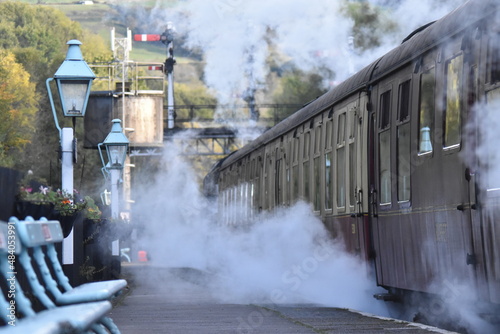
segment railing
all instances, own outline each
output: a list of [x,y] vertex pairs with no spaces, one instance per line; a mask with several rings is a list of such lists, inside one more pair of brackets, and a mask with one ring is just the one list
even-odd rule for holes
[[98,90],[112,90],[121,91],[122,82],[125,82],[125,91],[142,90],[150,90],[165,91],[165,77],[162,71],[157,68],[163,68],[164,63],[140,62],[112,62],[94,63],[88,64],[96,74],[94,84]]
[[292,104],[257,104],[253,107],[258,111],[259,115],[258,119],[252,120],[250,116],[250,107],[247,105],[175,105],[175,121],[176,127],[186,128],[215,127],[220,127],[224,126],[228,127],[237,126],[250,125],[254,127],[267,128],[272,127],[302,107],[302,105]]

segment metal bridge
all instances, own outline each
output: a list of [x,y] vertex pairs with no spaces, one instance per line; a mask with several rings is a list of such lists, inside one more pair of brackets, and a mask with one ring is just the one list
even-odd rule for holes
[[299,109],[302,105],[290,104],[257,104],[253,106],[259,113],[258,119],[250,119],[250,107],[246,105],[175,105],[175,127],[171,129],[167,126],[165,118],[164,142],[172,141],[180,144],[185,155],[226,155],[239,148],[282,120],[287,116]]

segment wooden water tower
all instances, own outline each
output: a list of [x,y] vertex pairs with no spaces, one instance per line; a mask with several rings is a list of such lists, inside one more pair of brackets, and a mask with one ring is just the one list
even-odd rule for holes
[[130,146],[137,149],[146,148],[163,147],[163,104],[164,96],[163,91],[142,90],[142,91],[127,92],[122,96],[122,92],[110,91],[99,91],[91,92],[88,104],[86,117],[84,121],[85,127],[85,135],[84,148],[97,148],[97,145],[103,141],[111,129],[111,120],[117,118],[122,120],[123,127],[130,142]]

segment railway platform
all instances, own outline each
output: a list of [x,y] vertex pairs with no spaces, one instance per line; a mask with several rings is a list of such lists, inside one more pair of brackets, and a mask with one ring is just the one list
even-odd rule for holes
[[[119,300],[110,315],[123,334],[177,333],[188,334],[219,334],[223,333],[248,334],[268,333],[283,334],[291,334],[322,333],[326,334],[347,333],[375,334],[380,333],[409,333],[413,334],[436,333],[453,333],[444,330],[418,324],[363,314],[352,310],[308,305],[277,305],[231,304],[222,302],[211,295],[204,286],[204,276],[191,274],[187,280],[186,269],[173,269],[157,268],[147,265],[132,265],[123,265],[122,270],[131,287]],[[155,281],[150,280],[155,276]]]

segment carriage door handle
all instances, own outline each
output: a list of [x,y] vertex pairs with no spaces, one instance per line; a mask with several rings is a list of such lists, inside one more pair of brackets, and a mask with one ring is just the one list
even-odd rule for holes
[[370,191],[371,197],[371,201],[373,217],[378,217],[377,207],[377,203],[376,199],[377,195],[377,191],[376,189],[372,187]]

